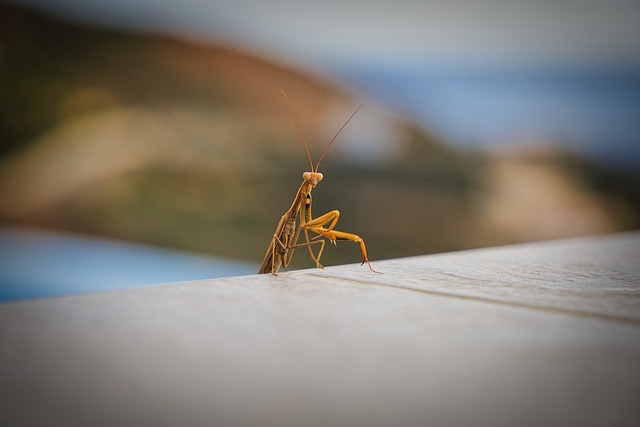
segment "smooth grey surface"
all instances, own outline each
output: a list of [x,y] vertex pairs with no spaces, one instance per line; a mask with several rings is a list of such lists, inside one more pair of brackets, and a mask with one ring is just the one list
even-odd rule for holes
[[[612,235],[533,243],[385,261],[384,265],[385,275],[372,276],[362,272],[358,273],[358,280],[439,294],[571,312],[575,314],[585,314],[640,321],[640,231]],[[333,269],[322,272],[338,279],[344,275],[343,270]]]
[[260,276],[248,276],[0,305],[0,425],[23,425],[384,426],[469,425],[494,426],[531,425],[632,426],[640,425],[640,297],[637,261],[640,253],[640,232],[556,242],[549,242],[385,261],[373,265],[386,273],[378,276],[356,265]]

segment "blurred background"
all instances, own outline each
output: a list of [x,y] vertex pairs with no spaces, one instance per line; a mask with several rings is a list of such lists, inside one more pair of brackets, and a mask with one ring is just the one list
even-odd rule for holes
[[[309,163],[281,91],[286,90],[315,159],[361,101],[369,101],[338,138],[320,167],[326,178],[313,192],[315,216],[336,208],[342,212],[338,228],[364,237],[371,260],[638,229],[640,218],[640,3],[629,0],[591,1],[443,0],[341,1],[305,2],[289,0],[184,1],[132,0],[0,1],[0,301],[257,272],[279,218],[291,204]],[[324,265],[360,262],[358,245],[346,242],[323,252]],[[292,268],[313,267],[307,253],[296,253]]]

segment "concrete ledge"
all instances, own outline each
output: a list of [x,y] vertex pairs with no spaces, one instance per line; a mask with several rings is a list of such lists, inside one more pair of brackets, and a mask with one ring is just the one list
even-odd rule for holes
[[257,275],[0,305],[0,425],[308,426],[372,426],[481,425],[494,426],[640,425],[640,233],[630,233],[383,261],[374,265],[386,274],[377,276],[356,265],[283,273],[278,276]]

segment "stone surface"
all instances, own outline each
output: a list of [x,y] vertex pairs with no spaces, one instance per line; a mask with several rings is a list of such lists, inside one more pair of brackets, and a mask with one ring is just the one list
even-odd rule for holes
[[0,425],[299,426],[437,426],[640,425],[640,232],[554,242],[547,242],[376,262],[374,267],[386,273],[378,276],[357,265],[283,273],[278,276],[256,275],[0,305]]

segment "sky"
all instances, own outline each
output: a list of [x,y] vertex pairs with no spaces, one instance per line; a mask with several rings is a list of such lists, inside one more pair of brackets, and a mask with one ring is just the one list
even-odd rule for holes
[[309,68],[326,66],[347,67],[351,64],[368,64],[393,68],[436,63],[476,63],[601,62],[640,61],[640,2],[636,0],[327,0],[320,1],[290,0],[177,0],[9,0],[14,3],[32,5],[70,17],[129,28],[141,28],[186,34],[195,38],[209,38],[240,44],[247,48]]

